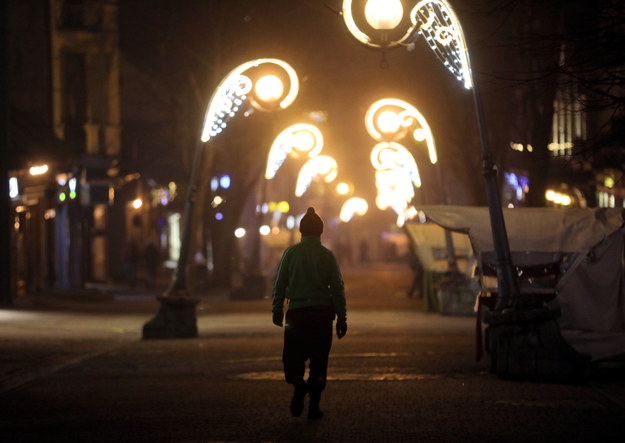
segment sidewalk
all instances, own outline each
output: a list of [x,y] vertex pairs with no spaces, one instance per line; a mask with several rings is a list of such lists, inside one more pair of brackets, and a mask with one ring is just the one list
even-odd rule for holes
[[[154,289],[148,289],[140,286],[131,290],[127,285],[118,283],[108,284],[88,283],[84,289],[51,289],[19,297],[14,302],[12,309],[23,310],[65,310],[73,312],[155,313],[159,305],[155,298],[165,293],[170,283],[170,276],[162,273]],[[421,310],[421,300],[405,298],[405,293],[411,282],[412,277],[408,265],[401,262],[374,262],[364,265],[347,267],[343,271],[349,310]],[[233,300],[230,294],[233,289],[223,288],[212,288],[190,294],[200,299],[199,311],[212,312],[269,312],[271,308],[272,277],[267,276],[265,295],[251,300]],[[374,286],[362,282],[363,278],[370,282],[370,273],[389,282],[382,291]]]
[[0,383],[0,441],[161,442],[267,441],[280,442],[481,442],[622,442],[625,416],[625,378],[622,370],[609,379],[594,380],[587,385],[577,386],[499,380],[488,372],[488,363],[474,361],[474,318],[422,313],[419,300],[405,298],[405,287],[411,280],[399,267],[345,271],[348,300],[348,336],[342,340],[334,340],[331,355],[330,381],[322,404],[327,415],[319,422],[289,416],[290,387],[283,382],[280,361],[283,331],[271,324],[269,300],[231,301],[224,290],[202,294],[198,312],[199,338],[190,340],[141,340],[141,327],[158,310],[158,302],[148,299],[155,294],[116,288],[110,291],[36,294],[19,301],[21,305],[9,310],[0,309]]

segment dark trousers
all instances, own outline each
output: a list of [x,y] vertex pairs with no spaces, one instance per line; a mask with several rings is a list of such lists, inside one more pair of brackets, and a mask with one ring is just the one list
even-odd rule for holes
[[332,325],[335,315],[333,307],[311,307],[287,310],[284,335],[283,362],[286,382],[294,384],[305,376],[305,361],[310,359],[309,375],[307,384],[310,391],[321,392],[325,387],[326,383],[328,360],[332,342]]

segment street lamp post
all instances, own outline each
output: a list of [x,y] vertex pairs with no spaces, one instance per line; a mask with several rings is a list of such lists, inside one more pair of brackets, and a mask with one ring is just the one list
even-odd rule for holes
[[400,37],[395,40],[389,39],[389,31],[396,31],[401,22],[405,22],[402,0],[365,0],[364,5],[364,15],[370,29],[377,35],[378,41],[362,30],[353,11],[354,0],[343,0],[342,13],[345,24],[352,35],[364,44],[384,51],[393,47],[412,44],[420,35],[443,64],[466,88],[472,90],[481,146],[482,164],[497,268],[498,302],[488,321],[489,325],[488,344],[491,355],[491,368],[502,377],[521,377],[554,379],[577,378],[584,376],[589,361],[565,343],[561,335],[556,320],[560,311],[546,308],[534,294],[520,294],[517,279],[514,273],[493,160],[487,136],[483,109],[477,86],[474,82],[468,50],[461,25],[455,13],[446,0],[418,0],[408,14],[409,22],[407,29],[399,32]]
[[229,120],[234,117],[243,106],[248,103],[258,110],[268,112],[288,108],[296,98],[299,88],[299,81],[295,72],[289,64],[279,59],[265,58],[246,62],[233,69],[221,82],[214,92],[207,107],[200,136],[195,145],[194,155],[186,198],[179,256],[170,287],[163,295],[158,297],[160,308],[156,316],[143,326],[143,338],[189,338],[198,336],[195,308],[199,300],[190,296],[187,279],[188,260],[193,218],[204,151],[204,144],[219,135],[226,127]]

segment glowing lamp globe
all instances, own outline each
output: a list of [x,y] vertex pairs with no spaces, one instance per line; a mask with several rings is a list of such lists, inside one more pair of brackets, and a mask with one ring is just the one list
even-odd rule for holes
[[390,111],[384,111],[379,114],[378,119],[378,126],[381,132],[385,134],[393,134],[399,131],[401,124],[401,120],[399,116],[396,112]]
[[266,75],[259,78],[255,83],[254,90],[256,97],[263,102],[269,103],[278,101],[282,96],[284,92],[284,86],[282,81],[276,75]]
[[368,24],[373,28],[377,30],[390,30],[396,28],[400,23],[403,16],[403,7],[400,0],[368,0],[365,5],[365,17]]

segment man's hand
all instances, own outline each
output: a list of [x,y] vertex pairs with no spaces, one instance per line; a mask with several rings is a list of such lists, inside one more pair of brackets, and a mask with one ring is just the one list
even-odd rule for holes
[[274,325],[281,327],[283,326],[283,312],[275,312],[274,311],[272,320]]
[[337,336],[339,339],[343,338],[346,334],[348,328],[347,325],[346,319],[338,319],[336,325],[336,332]]

